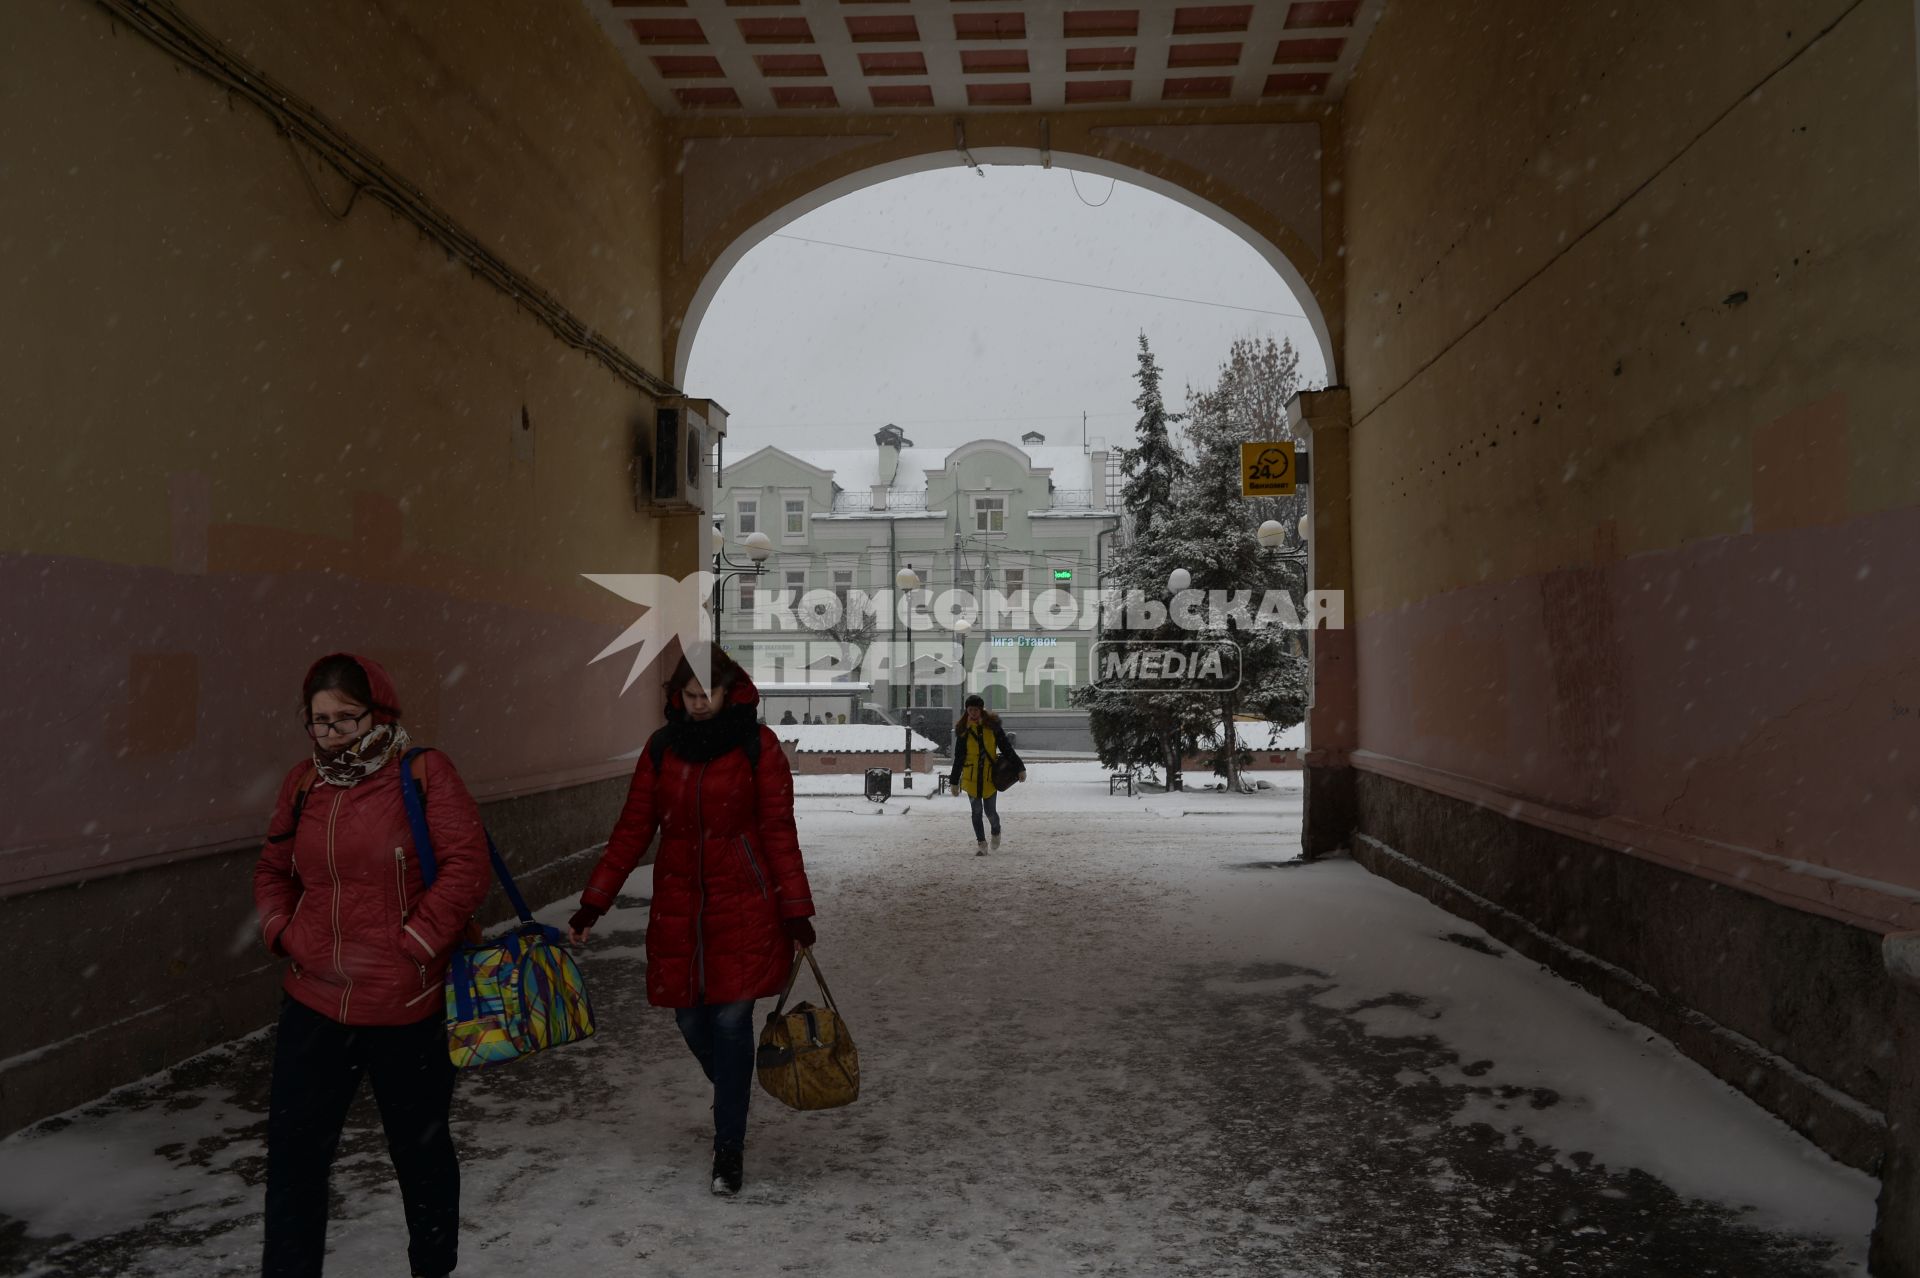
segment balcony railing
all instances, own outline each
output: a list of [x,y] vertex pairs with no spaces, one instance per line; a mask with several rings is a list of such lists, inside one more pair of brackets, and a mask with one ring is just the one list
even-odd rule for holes
[[[871,494],[867,492],[842,491],[834,494],[831,513],[837,515],[868,513],[875,511]],[[885,511],[925,511],[927,507],[927,494],[923,491],[913,492],[889,492],[885,494]]]
[[[1071,489],[1054,489],[1050,495],[1050,504],[1043,509],[1059,511],[1088,511],[1107,508],[1095,500],[1102,495],[1101,490],[1090,488]],[[844,491],[834,494],[830,513],[834,515],[866,514],[876,512],[870,493]],[[923,512],[929,508],[925,491],[887,492],[883,510],[887,512]]]

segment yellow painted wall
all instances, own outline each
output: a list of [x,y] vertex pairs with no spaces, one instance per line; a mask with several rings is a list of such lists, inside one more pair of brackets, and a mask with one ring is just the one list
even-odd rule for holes
[[[16,424],[10,464],[36,480],[0,510],[0,543],[19,550],[168,564],[168,473],[197,470],[212,477],[215,519],[323,535],[343,533],[342,494],[373,489],[405,503],[410,542],[543,577],[581,571],[580,539],[610,547],[647,539],[627,493],[625,425],[648,407],[612,375],[563,348],[541,327],[371,200],[337,222],[315,204],[271,122],[80,1],[9,7],[5,113],[38,126],[5,131],[8,177],[0,211],[16,271],[8,292],[19,339],[5,348]],[[512,23],[482,22],[457,6],[200,6],[195,18],[313,104],[628,352],[658,349],[659,120],[591,20],[559,0],[518,8]],[[515,462],[512,438],[524,402],[537,437],[533,463]],[[321,190],[339,209],[348,195],[335,175],[315,169]],[[470,519],[477,502],[499,517]]]
[[1362,765],[1810,909],[1882,929],[1920,926],[1912,796],[1920,739],[1920,597],[1913,587],[1920,528],[1920,434],[1911,429],[1920,365],[1920,147],[1916,147],[1915,9],[1903,0],[1553,6],[1494,0],[1483,5],[1392,5],[1371,40],[1345,103],[1348,276],[1346,375],[1352,390],[1352,513]]
[[1471,7],[1395,5],[1375,33],[1348,98],[1349,382],[1354,392],[1359,613],[1364,616],[1453,588],[1740,532],[1768,519],[1755,478],[1766,426],[1838,393],[1846,397],[1845,430],[1804,457],[1782,440],[1758,464],[1839,470],[1842,480],[1807,518],[1836,519],[1920,502],[1920,435],[1908,430],[1920,341],[1912,316],[1920,238],[1912,6],[1895,0],[1552,6],[1501,0]]
[[[0,237],[6,265],[6,500],[0,503],[0,558],[16,608],[16,669],[32,692],[12,707],[15,775],[46,773],[48,731],[65,751],[32,812],[12,812],[0,846],[33,858],[34,872],[147,857],[258,833],[261,775],[277,776],[303,749],[290,712],[305,661],[336,646],[364,646],[397,662],[405,696],[478,786],[503,793],[606,768],[658,718],[650,682],[619,698],[625,662],[586,663],[635,610],[579,577],[584,572],[691,571],[698,557],[695,521],[655,519],[634,510],[630,460],[635,426],[651,429],[654,402],[554,334],[383,206],[362,198],[340,219],[319,205],[295,166],[304,163],[336,213],[350,194],[335,174],[290,148],[266,117],[83,0],[44,0],[0,10]],[[193,19],[302,98],[612,342],[660,375],[663,123],[588,13],[572,0],[537,0],[484,14],[450,3],[287,5],[185,0]],[[70,818],[75,795],[114,795],[84,831]]]

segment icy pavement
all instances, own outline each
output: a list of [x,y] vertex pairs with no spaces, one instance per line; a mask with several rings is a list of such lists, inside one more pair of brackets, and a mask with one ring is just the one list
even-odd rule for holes
[[[455,1111],[465,1177],[462,1275],[643,1273],[649,1275],[1303,1275],[1734,1275],[1772,1278],[1861,1273],[1877,1182],[1833,1162],[1658,1039],[1464,923],[1346,861],[1280,868],[1298,846],[1298,775],[1253,796],[1198,792],[1111,799],[1095,764],[1039,764],[1005,802],[1006,846],[978,859],[961,800],[920,798],[875,807],[853,796],[803,799],[800,824],[819,911],[819,957],[862,1050],[864,1096],[850,1109],[801,1116],[755,1095],[743,1196],[726,1202],[706,1193],[706,1087],[666,1013],[644,1005],[640,909],[616,910],[584,959],[603,1032],[594,1041],[463,1080]],[[258,1034],[0,1144],[0,1268],[34,1275],[242,1275],[257,1265],[267,1043]],[[363,1102],[337,1165],[331,1275],[404,1274],[404,1231],[376,1118]],[[648,891],[644,870],[627,887],[632,903]]]

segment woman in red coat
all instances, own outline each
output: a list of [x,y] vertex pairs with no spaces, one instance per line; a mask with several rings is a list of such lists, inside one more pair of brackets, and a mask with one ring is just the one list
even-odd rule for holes
[[653,1005],[674,1008],[680,1031],[714,1087],[713,1193],[732,1194],[741,1188],[746,1119],[754,1071],[753,1000],[781,994],[789,978],[795,945],[813,945],[812,903],[794,824],[792,774],[774,733],[756,722],[759,693],[745,673],[715,644],[711,652],[710,693],[683,658],[667,686],[667,723],[652,736],[638,761],[623,812],[569,924],[573,941],[584,943],[659,830],[646,942],[648,999]]
[[402,1194],[412,1273],[432,1278],[452,1273],[458,1257],[459,1169],[448,1123],[454,1078],[445,1035],[443,980],[449,957],[492,880],[478,808],[447,757],[434,751],[415,759],[439,872],[430,889],[424,883],[402,801],[398,762],[410,747],[393,683],[378,663],[342,652],[317,661],[304,680],[300,713],[314,752],[286,773],[253,880],[262,940],[272,954],[288,959],[271,1080],[263,1278],[320,1276],[325,1253],[329,1171],[350,1105],[364,1077],[370,1077]]

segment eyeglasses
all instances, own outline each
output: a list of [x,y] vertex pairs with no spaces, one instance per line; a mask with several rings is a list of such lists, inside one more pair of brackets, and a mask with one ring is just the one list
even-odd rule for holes
[[364,710],[356,714],[329,720],[315,719],[307,721],[304,726],[309,736],[318,739],[331,733],[347,734],[353,732],[360,721],[371,715],[372,710]]

